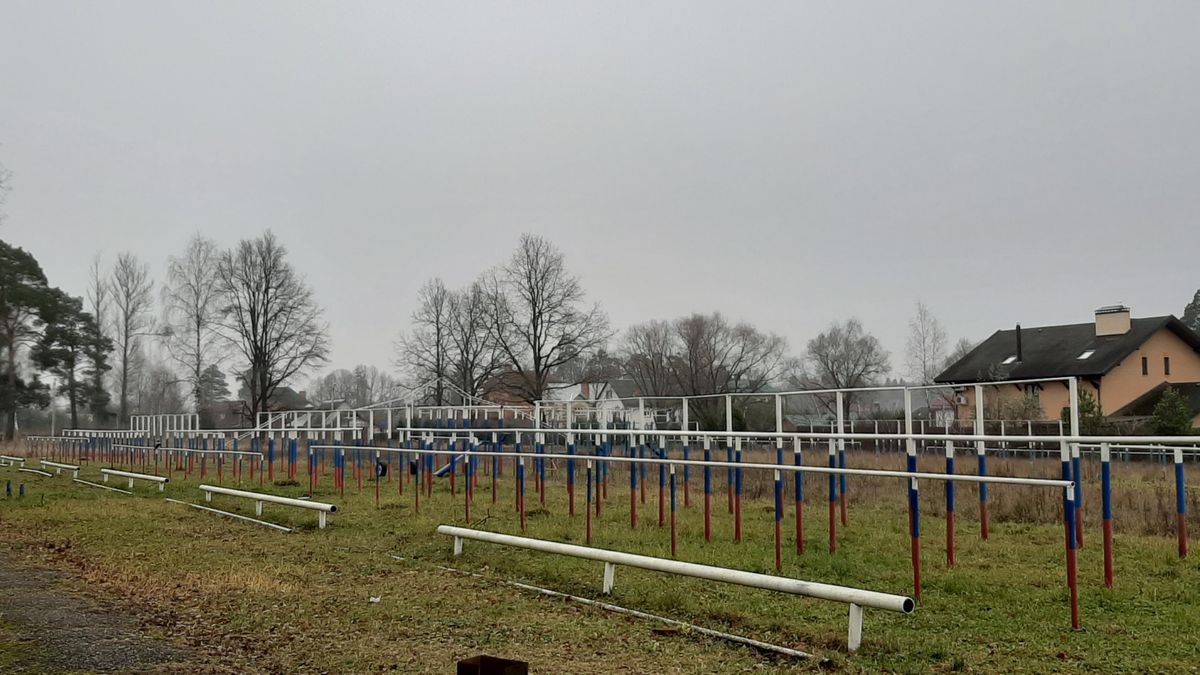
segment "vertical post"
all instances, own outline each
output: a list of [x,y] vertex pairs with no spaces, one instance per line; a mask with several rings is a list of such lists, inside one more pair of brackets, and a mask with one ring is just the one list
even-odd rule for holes
[[[953,568],[956,562],[955,549],[955,482],[951,479],[945,481],[946,512],[947,566]],[[955,474],[954,461],[954,445],[952,441],[945,441],[946,474],[951,476]]]
[[852,653],[858,650],[861,644],[863,617],[863,609],[859,604],[850,603],[849,608],[849,622],[847,650]]
[[711,462],[711,437],[706,435],[703,439],[703,447],[705,465],[703,470],[704,496],[704,534],[706,542],[711,540],[711,503],[712,481],[712,467],[706,463]]
[[[514,509],[520,513],[522,495],[520,477],[517,470],[518,466],[518,458],[514,458],[513,476],[514,478]],[[521,446],[521,433],[518,431],[514,433],[514,451],[519,457],[522,451]],[[535,489],[537,484],[536,464],[537,460],[535,458]],[[536,451],[536,441],[537,435],[535,432],[535,453]]]
[[[837,475],[830,471],[828,480],[829,502],[829,550],[831,554],[836,552],[837,494]],[[830,468],[836,468],[836,445],[834,437],[828,438],[828,463]]]
[[518,497],[521,530],[524,532],[526,527],[525,490],[525,458],[519,455],[517,467]]
[[733,472],[733,446],[732,429],[733,425],[732,418],[732,397],[726,394],[725,398],[726,418],[726,429],[727,435],[726,439],[727,461],[728,465],[726,470],[727,484],[727,493],[728,511],[731,515],[734,513],[733,496],[734,481]]
[[676,468],[674,464],[670,464],[670,523],[671,545],[671,554],[673,558],[677,556],[677,533],[676,512],[677,508],[676,493]]
[[[667,466],[658,461],[659,467],[659,527],[666,525],[666,500],[667,478]],[[662,437],[662,447],[655,454],[662,453],[663,458],[670,458],[671,452],[666,448],[670,448],[670,441],[667,441],[665,437]]]
[[[912,436],[913,430],[911,389],[904,388],[904,412],[906,459],[906,471],[915,472],[917,468],[917,456],[916,441]],[[915,481],[909,483],[908,499],[909,503],[910,537],[915,537],[916,504]]]
[[[575,438],[573,433],[568,433],[566,437],[567,449],[567,454],[572,457],[567,460],[567,489],[569,508],[569,516],[573,517],[575,514],[575,461],[573,457],[575,454]],[[568,417],[570,414],[570,404],[568,404],[567,409]]]
[[735,440],[736,451],[735,486],[735,542],[740,542],[742,538],[742,470],[740,466],[742,461],[742,440],[740,437]]
[[[636,529],[637,525],[638,478],[638,474],[640,469],[640,464],[631,462],[629,466],[630,484],[630,519],[631,529]],[[627,441],[626,451],[631,459],[634,457],[634,443]],[[641,444],[641,437],[639,436],[635,439],[639,449]]]
[[[1078,442],[1074,440],[1071,444],[1071,450],[1075,487],[1074,495],[1076,538],[1076,546],[1081,549],[1083,545],[1082,497],[1082,482],[1080,448]],[[1070,432],[1073,437],[1078,437],[1080,433],[1078,378],[1072,377],[1068,382],[1069,387],[1070,421]]]
[[1175,447],[1174,452],[1174,463],[1176,495],[1178,553],[1180,558],[1186,558],[1188,551],[1186,516],[1185,485],[1184,476],[1183,451],[1182,447]]
[[[841,515],[841,522],[843,526],[847,525],[846,474],[840,474],[838,478],[839,486],[839,496]],[[837,416],[837,431],[839,435],[845,433],[845,426],[844,393],[839,390],[836,394]],[[837,441],[838,455],[838,466],[845,468],[845,439],[839,436]]]
[[590,546],[592,539],[592,460],[586,460],[586,493],[585,516],[586,521],[585,538],[585,543]]
[[921,558],[920,545],[919,488],[916,478],[910,478],[910,509],[912,516],[911,539],[914,592],[914,598],[919,600],[921,595]]
[[1112,588],[1113,584],[1112,531],[1111,478],[1111,455],[1109,443],[1102,443],[1100,448],[1101,458],[1103,537],[1104,567],[1105,587]]
[[782,562],[781,547],[782,496],[782,477],[780,469],[774,470],[774,489],[775,507],[774,530],[775,558],[775,566],[777,570],[781,569]]
[[[689,422],[688,399],[685,397],[681,397],[681,409],[682,451],[683,458],[686,462],[689,458],[690,453],[688,432],[690,427]],[[690,507],[690,465],[686,464],[683,467],[684,509]]]
[[[803,517],[803,473],[799,471],[795,471],[795,506],[796,540],[795,544],[797,554],[804,554]],[[794,455],[794,462],[797,467],[802,466],[802,452],[800,438],[793,439]]]
[[[987,483],[979,483],[980,514],[980,531],[981,537],[985,542],[988,538],[989,528]],[[976,435],[982,436],[985,432],[983,389],[982,385],[976,384],[974,388],[975,397],[975,422],[974,426]],[[976,448],[978,467],[978,473],[981,477],[987,475],[985,440],[976,440]]]
[[[1078,604],[1076,545],[1074,534],[1074,485],[1064,488],[1064,524],[1065,528],[1067,577],[1070,596],[1070,607],[1072,628],[1077,631],[1080,627],[1080,620]],[[1070,471],[1069,466],[1069,452],[1064,442],[1062,451],[1064,479],[1069,479]]]

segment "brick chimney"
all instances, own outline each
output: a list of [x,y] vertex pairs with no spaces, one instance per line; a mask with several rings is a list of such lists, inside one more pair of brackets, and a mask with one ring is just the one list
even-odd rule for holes
[[1130,308],[1123,305],[1112,305],[1099,308],[1095,310],[1095,333],[1097,337],[1105,336],[1122,335],[1128,333],[1131,328],[1131,321]]

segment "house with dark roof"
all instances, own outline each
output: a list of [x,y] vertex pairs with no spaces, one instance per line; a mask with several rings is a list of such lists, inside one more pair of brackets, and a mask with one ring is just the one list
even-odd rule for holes
[[[985,389],[985,402],[989,405],[1006,398],[1033,397],[1040,405],[1044,419],[1057,419],[1069,400],[1068,382],[1019,383],[1004,387],[1003,382],[1073,377],[1079,378],[1080,390],[1091,392],[1107,415],[1118,411],[1164,383],[1200,383],[1200,337],[1173,315],[1132,319],[1128,306],[1109,306],[1096,310],[1094,322],[1076,324],[1000,330],[950,366],[935,378],[935,383],[951,385],[984,382],[1000,384]],[[963,387],[956,398],[959,419],[974,417],[974,387]]]

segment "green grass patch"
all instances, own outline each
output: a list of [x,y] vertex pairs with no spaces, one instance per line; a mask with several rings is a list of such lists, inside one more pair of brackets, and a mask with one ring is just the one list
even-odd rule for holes
[[[27,498],[0,501],[0,539],[29,556],[88,580],[169,634],[183,636],[202,660],[233,666],[250,662],[268,671],[361,672],[394,669],[404,672],[448,672],[454,661],[480,652],[529,660],[534,672],[739,672],[757,668],[780,672],[838,669],[900,672],[1105,671],[1177,671],[1195,667],[1200,651],[1200,564],[1176,558],[1174,538],[1120,533],[1116,542],[1116,588],[1103,589],[1099,531],[1090,530],[1079,561],[1083,631],[1070,631],[1061,525],[995,522],[987,543],[960,511],[957,567],[946,568],[944,520],[922,517],[925,592],[915,614],[905,616],[867,609],[861,652],[845,654],[847,606],[619,567],[611,602],[815,653],[811,662],[783,659],[694,634],[656,635],[654,624],[524,592],[500,583],[507,579],[590,597],[600,597],[602,564],[467,541],[462,558],[452,558],[450,539],[433,533],[438,524],[458,524],[520,535],[511,474],[503,477],[493,506],[489,478],[480,477],[470,524],[464,521],[463,494],[450,495],[446,479],[415,509],[412,485],[382,482],[380,509],[369,481],[361,493],[348,477],[345,497],[334,493],[330,474],[313,497],[339,505],[326,530],[316,530],[316,513],[266,503],[263,518],[299,529],[291,536],[165,502],[153,486],[135,488],[135,498],[81,486],[62,478],[26,478]],[[792,504],[786,506],[783,576],[905,594],[911,593],[907,515],[892,504],[852,506],[835,555],[828,554],[825,502],[808,502],[805,554],[795,554]],[[679,508],[679,559],[774,574],[772,510],[767,499],[744,504],[743,541],[735,543],[724,494],[714,495],[714,540],[704,542],[701,496],[694,490],[690,509]],[[636,531],[629,526],[628,477],[616,470],[600,517],[593,522],[595,547],[669,557],[669,530],[658,525],[657,484],[649,484]],[[564,485],[549,484],[544,507],[529,482],[526,536],[576,543],[584,542],[583,485],[578,488],[577,516],[568,517]],[[176,473],[165,495],[203,503],[195,475],[189,482]],[[253,516],[253,502],[217,495],[210,506]],[[276,483],[264,489],[288,496],[304,496],[307,486]],[[482,574],[480,578],[439,571],[440,564]]]

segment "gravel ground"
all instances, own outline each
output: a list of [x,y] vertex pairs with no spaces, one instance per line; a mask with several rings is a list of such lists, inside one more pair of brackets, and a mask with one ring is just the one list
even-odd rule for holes
[[57,572],[20,566],[0,551],[0,622],[3,626],[6,639],[0,641],[0,651],[7,649],[12,660],[0,659],[6,669],[29,673],[48,672],[158,672],[182,669],[184,655],[180,650],[144,634],[133,618],[62,590]]

